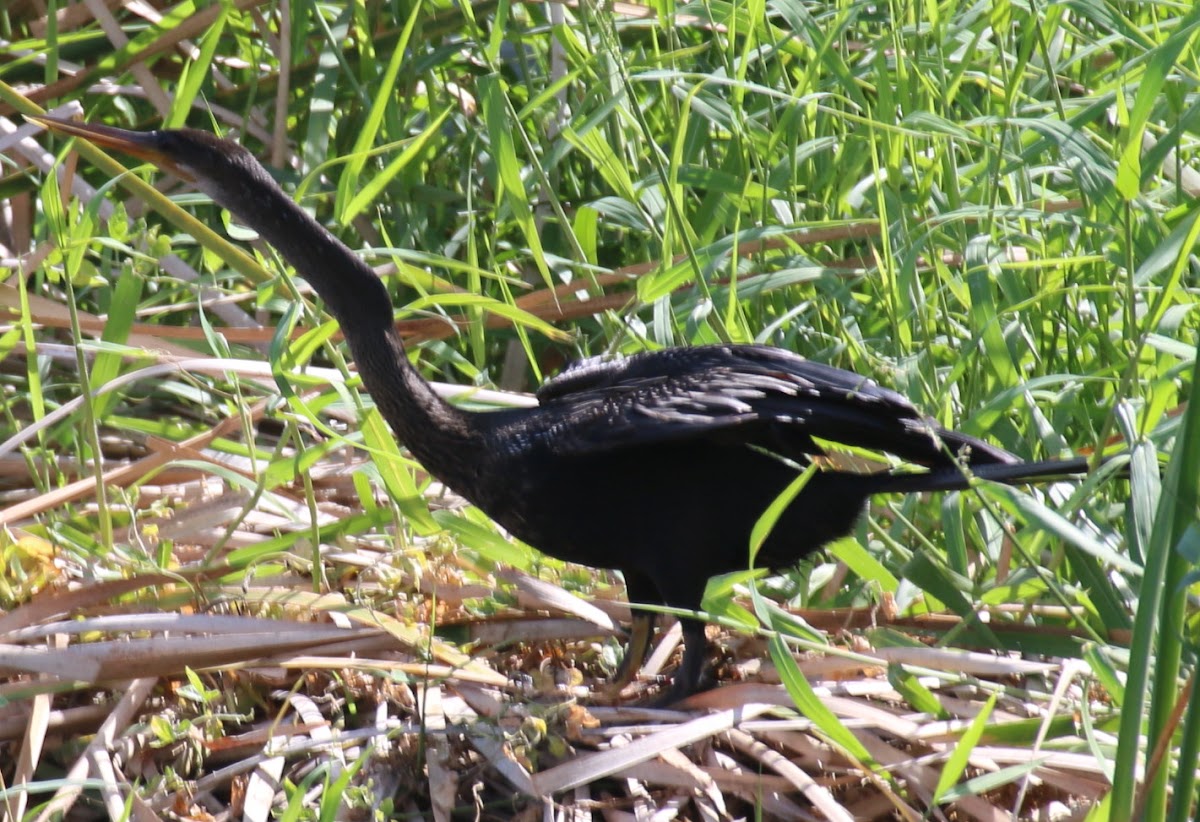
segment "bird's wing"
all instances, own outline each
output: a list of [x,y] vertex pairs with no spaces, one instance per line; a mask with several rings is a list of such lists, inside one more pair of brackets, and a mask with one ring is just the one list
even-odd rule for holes
[[941,428],[919,413],[906,398],[858,374],[811,361],[773,347],[745,345],[714,345],[649,352],[618,360],[588,359],[575,364],[542,386],[537,395],[543,409],[558,416],[545,430],[545,445],[560,454],[585,454],[671,440],[710,437],[773,448],[783,442],[782,452],[820,453],[811,437],[889,453],[926,465],[951,464],[949,454],[967,449],[970,462],[1011,462],[1016,458],[982,441]]

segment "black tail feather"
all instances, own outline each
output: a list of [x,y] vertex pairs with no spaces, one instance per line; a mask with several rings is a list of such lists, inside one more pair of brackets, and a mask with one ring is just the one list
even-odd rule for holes
[[870,493],[911,493],[915,492],[963,490],[970,487],[974,479],[1010,484],[1016,484],[1033,481],[1047,481],[1089,473],[1091,467],[1088,458],[1077,458],[1011,463],[987,463],[968,467],[940,468],[926,472],[891,474],[883,473],[872,476],[869,481]]

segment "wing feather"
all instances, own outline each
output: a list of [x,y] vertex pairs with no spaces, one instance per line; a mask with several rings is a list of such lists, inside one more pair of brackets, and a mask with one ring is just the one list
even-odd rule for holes
[[575,364],[542,386],[537,395],[542,408],[561,414],[563,420],[551,428],[545,444],[557,453],[579,455],[688,438],[736,439],[770,448],[782,441],[795,444],[807,454],[819,453],[811,438],[887,452],[924,465],[951,464],[950,452],[964,452],[972,463],[1013,462],[1015,457],[980,440],[938,427],[901,395],[855,373],[811,361],[774,347],[745,345],[714,345],[649,352],[618,360],[588,359]]

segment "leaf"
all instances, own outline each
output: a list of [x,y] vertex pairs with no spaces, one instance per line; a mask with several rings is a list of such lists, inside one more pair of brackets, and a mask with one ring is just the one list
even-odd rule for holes
[[762,546],[773,530],[780,517],[803,490],[816,472],[821,468],[814,462],[809,465],[800,473],[789,484],[771,503],[756,522],[751,532],[749,565],[752,567]]
[[435,137],[452,110],[445,109],[427,125],[425,129],[408,143],[400,153],[388,163],[386,167],[358,189],[351,197],[340,216],[341,222],[346,223],[352,220],[380,195],[398,174],[407,167],[422,153]]
[[[121,345],[127,341],[135,320],[142,292],[143,279],[127,266],[122,269],[113,290],[102,338],[102,342]],[[125,357],[120,353],[110,350],[102,350],[96,357],[90,375],[90,380],[94,391],[118,376]],[[108,392],[96,398],[92,408],[95,419],[102,420],[112,411],[118,400],[119,392]]]
[[[769,650],[772,659],[793,703],[801,713],[815,724],[817,730],[827,739],[849,757],[875,770],[878,765],[862,743],[857,738],[817,695],[800,670],[781,634],[775,630],[769,641]],[[773,630],[773,616],[753,584],[750,590],[756,613]]]
[[895,688],[914,710],[941,719],[947,719],[951,716],[942,705],[934,693],[922,684],[916,675],[906,670],[903,666],[895,664],[889,664],[887,671],[888,682]]
[[955,746],[940,775],[933,796],[933,804],[943,803],[948,792],[959,780],[966,769],[971,755],[983,734],[998,696],[993,693]]
[[364,412],[361,422],[364,443],[371,452],[382,481],[390,496],[398,505],[415,531],[423,535],[430,535],[441,529],[430,513],[427,502],[418,487],[410,467],[411,463],[402,456],[393,434],[377,408],[370,408]]
[[408,45],[413,31],[422,11],[422,2],[418,0],[413,4],[398,41],[393,47],[390,59],[382,75],[376,80],[372,104],[358,133],[342,173],[339,178],[336,202],[337,220],[345,226],[369,203],[424,145],[430,133],[435,133],[446,112],[413,142],[418,144],[415,152],[411,145],[379,175],[362,188],[358,184],[368,156],[374,144],[389,107],[393,105],[396,81],[408,52]]
[[511,210],[529,247],[532,259],[547,286],[552,287],[554,283],[547,267],[545,255],[521,174],[521,165],[517,156],[513,133],[522,126],[510,118],[505,86],[499,75],[489,74],[477,79],[481,102],[493,154],[494,183],[499,201]]
[[533,571],[533,556],[529,551],[506,539],[493,529],[470,520],[443,509],[436,511],[433,515],[438,524],[453,535],[464,545],[478,552],[487,560],[497,565],[514,567],[527,572]]
[[853,537],[845,537],[827,546],[825,550],[832,556],[844,564],[863,581],[875,584],[881,591],[895,593],[901,583],[889,570]]

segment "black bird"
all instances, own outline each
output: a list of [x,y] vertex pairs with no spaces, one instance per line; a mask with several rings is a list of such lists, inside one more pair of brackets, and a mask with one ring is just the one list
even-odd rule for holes
[[[758,555],[759,567],[785,567],[850,531],[873,493],[966,489],[974,477],[1006,483],[1087,471],[1085,459],[1027,462],[980,440],[939,426],[898,394],[864,377],[767,346],[730,344],[654,351],[612,361],[584,360],[541,386],[538,407],[473,414],[445,403],[410,363],[395,328],[390,294],[364,262],[289,198],[250,152],[234,142],[191,129],[135,132],[38,115],[31,120],[153,163],[205,192],[261,235],[314,287],[342,328],[365,385],[396,434],[426,469],[524,542],[560,559],[622,571],[630,601],[697,610],[708,578],[747,567],[751,529],[767,507],[823,450],[818,440],[889,453],[927,471],[865,474],[817,470],[783,514]],[[681,698],[699,687],[706,653],[703,622],[685,619],[685,655],[667,700]],[[647,651],[653,615],[635,610],[631,641],[619,679],[636,671]]]

